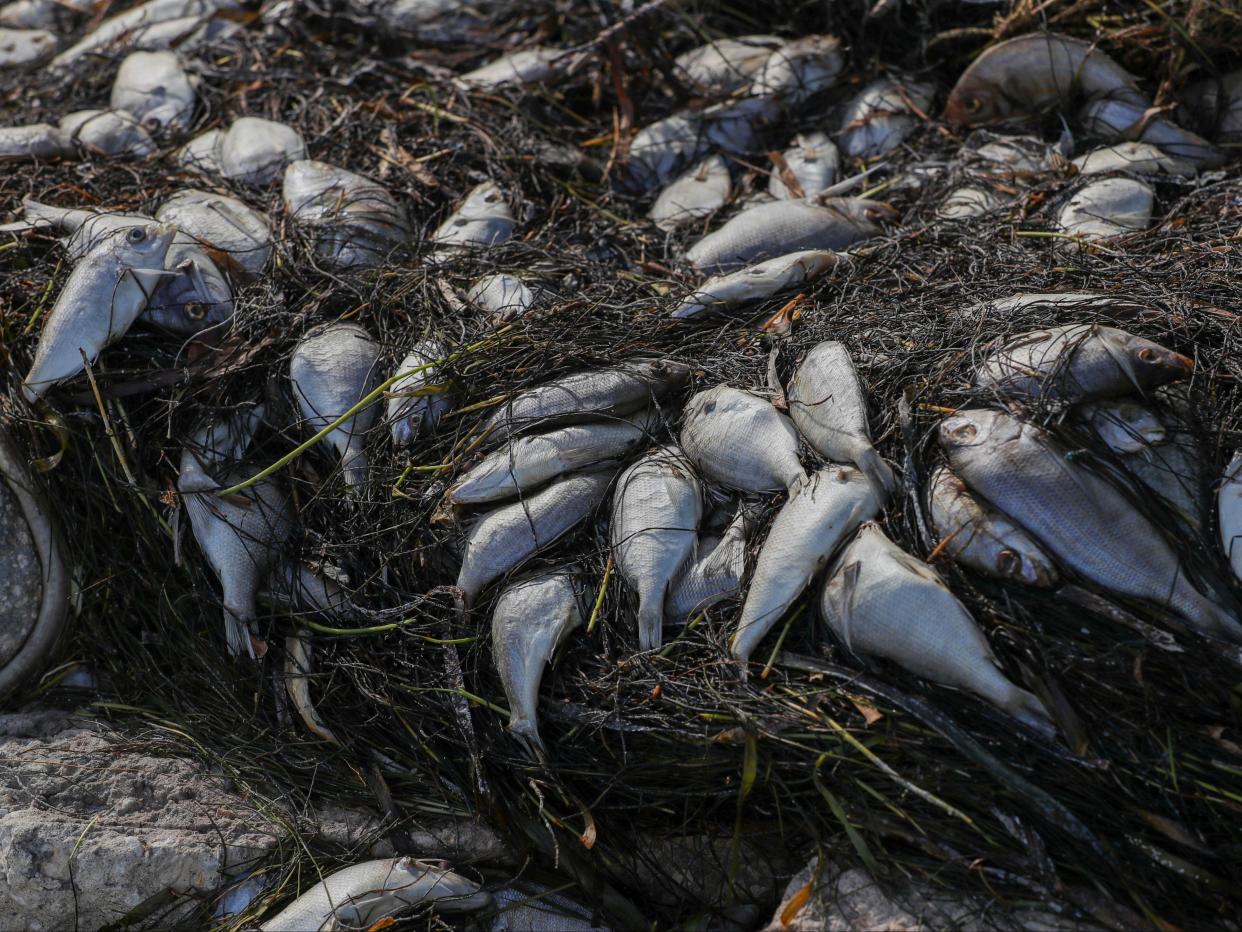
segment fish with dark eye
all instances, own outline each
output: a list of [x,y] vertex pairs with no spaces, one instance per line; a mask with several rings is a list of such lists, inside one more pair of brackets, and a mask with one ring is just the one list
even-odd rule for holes
[[1097,324],[1071,324],[1022,334],[1008,340],[992,351],[980,366],[976,379],[977,388],[1003,398],[1040,401],[1080,402],[1118,396],[1153,388],[1188,377],[1194,372],[1194,361],[1154,342],[1119,329]]
[[1157,414],[1150,408],[1130,399],[1112,399],[1078,406],[1075,410],[1076,416],[1087,424],[1096,435],[1115,453],[1123,455],[1138,452],[1164,442],[1168,437],[1168,432]]
[[59,120],[59,128],[72,142],[87,153],[106,157],[123,156],[141,158],[154,154],[157,147],[146,128],[135,118],[127,112],[116,110],[83,110],[67,114]]
[[111,89],[110,103],[111,109],[129,112],[153,134],[164,130],[181,131],[188,128],[196,100],[195,84],[183,68],[177,55],[169,51],[140,52],[133,52],[122,61]]
[[673,310],[670,316],[677,319],[693,319],[709,313],[730,311],[744,305],[771,297],[783,291],[814,281],[830,270],[835,268],[842,259],[837,253],[827,250],[803,250],[753,264],[734,272],[713,276],[702,283]]
[[395,446],[406,447],[414,443],[423,431],[434,429],[443,415],[453,407],[454,397],[445,387],[435,384],[444,375],[436,363],[449,355],[444,345],[432,339],[416,343],[394,370],[394,374],[406,373],[391,384],[387,392],[386,418]]
[[874,523],[866,523],[836,561],[823,588],[820,603],[822,613],[832,632],[852,654],[882,657],[927,680],[972,692],[1049,738],[1056,732],[1047,710],[1036,696],[1008,680],[978,624],[933,568],[897,547]]
[[1242,644],[1242,626],[1233,614],[1194,587],[1179,559],[1157,527],[1114,485],[1071,458],[1046,432],[1000,411],[973,409],[948,417],[939,425],[939,441],[953,470],[974,492],[1017,523],[1066,568],[1108,592],[1158,605],[1186,620],[1193,628],[1215,637]]
[[728,163],[720,155],[711,155],[691,168],[663,189],[648,213],[648,217],[662,230],[670,232],[680,227],[711,215],[724,206],[732,195],[732,178]]
[[[299,132],[286,124],[256,117],[241,117],[218,137],[214,158],[219,171],[225,178],[254,186],[267,185],[281,176],[288,166],[307,159],[307,151],[305,141]],[[309,199],[313,194],[295,188],[294,193]],[[289,198],[286,194],[286,207],[289,208]]]
[[294,223],[310,233],[316,255],[337,268],[372,268],[380,265],[391,255],[405,248],[411,232],[406,212],[387,189],[366,177],[314,160],[298,160],[290,163],[285,171],[282,192],[283,205]]
[[723,96],[745,85],[755,72],[764,66],[772,52],[784,43],[779,37],[767,35],[748,35],[713,40],[675,57],[673,64],[678,77],[698,93],[709,96]]
[[1054,562],[1030,536],[1006,517],[972,494],[965,483],[942,464],[930,476],[924,489],[928,517],[945,553],[962,565],[989,576],[1039,588],[1050,588],[1058,583],[1059,575]]
[[60,40],[55,34],[43,29],[16,29],[0,27],[0,69],[12,69],[38,65],[52,56],[59,46]]
[[844,69],[845,59],[840,39],[827,35],[807,35],[784,44],[771,52],[763,64],[756,72],[747,91],[748,96],[774,99],[786,107],[796,107],[817,94],[832,87]]
[[842,153],[848,159],[870,159],[885,154],[898,146],[917,129],[934,99],[935,91],[933,86],[924,82],[882,78],[866,86],[848,104],[843,118],[838,138]]
[[[793,145],[782,154],[783,168],[774,168],[769,177],[768,191],[777,200],[786,200],[801,197],[808,198],[819,194],[836,182],[840,167],[840,155],[836,146],[824,132],[798,134]],[[795,193],[787,184],[785,178],[786,171],[797,185],[800,193]]]
[[705,476],[727,487],[743,491],[762,492],[791,489],[806,478],[806,472],[799,460],[797,432],[791,420],[763,397],[725,385],[720,385],[694,395],[687,404],[680,440],[685,455]]
[[432,239],[437,248],[430,258],[433,262],[459,255],[465,251],[489,248],[506,242],[512,235],[517,222],[500,186],[493,181],[485,181],[471,190],[458,208],[434,232]]

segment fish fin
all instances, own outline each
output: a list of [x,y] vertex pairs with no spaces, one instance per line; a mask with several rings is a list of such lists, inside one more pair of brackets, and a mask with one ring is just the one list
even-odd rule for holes
[[240,618],[227,608],[224,608],[224,618],[226,641],[230,656],[237,657],[244,652],[253,660],[256,656],[250,628],[248,622]]
[[358,488],[366,484],[369,464],[359,438],[354,437],[350,439],[349,443],[342,457],[342,465],[345,484],[352,488]]
[[839,626],[838,635],[846,647],[851,653],[855,653],[852,641],[852,615],[854,598],[861,569],[861,562],[855,561],[846,565],[840,570],[841,576],[842,604],[839,613]]
[[638,614],[638,627],[639,649],[644,652],[662,647],[663,605],[667,587],[666,585],[657,596],[641,599]]
[[148,301],[161,285],[175,277],[178,273],[171,270],[162,269],[128,268],[124,274],[130,277],[136,282]]
[[507,727],[527,752],[535,759],[539,761],[547,761],[546,747],[539,734],[536,720],[522,717],[511,718]]
[[877,498],[884,502],[898,491],[898,481],[892,468],[879,454],[874,447],[867,445],[857,456],[857,465],[871,483],[877,494]]
[[1058,731],[1051,716],[1041,700],[1033,693],[1015,686],[1011,697],[1005,709],[1017,720],[1048,739],[1054,739]]
[[1133,360],[1123,347],[1117,345],[1110,331],[1097,330],[1096,334],[1105,350],[1133,385],[1136,391],[1140,393],[1144,392],[1144,387],[1139,381],[1136,368]]

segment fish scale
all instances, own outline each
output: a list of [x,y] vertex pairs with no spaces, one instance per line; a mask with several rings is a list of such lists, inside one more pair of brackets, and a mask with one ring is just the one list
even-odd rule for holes
[[681,433],[681,447],[689,459],[709,478],[731,488],[757,492],[791,488],[807,476],[799,460],[797,432],[789,418],[774,408],[770,402],[751,393],[723,385],[696,394],[688,403]]

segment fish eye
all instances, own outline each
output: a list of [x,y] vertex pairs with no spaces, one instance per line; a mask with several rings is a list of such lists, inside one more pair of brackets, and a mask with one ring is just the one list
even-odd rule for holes
[[957,425],[949,430],[949,434],[952,439],[963,441],[973,439],[977,433],[977,427],[972,423],[967,422]]
[[189,302],[184,305],[185,314],[191,319],[198,321],[206,317],[207,311],[206,305],[201,302]]
[[140,227],[131,227],[127,233],[127,238],[130,243],[137,244],[143,242],[146,238],[146,232]]
[[882,219],[884,215],[884,212],[878,208],[872,207],[867,207],[863,212],[866,219],[874,221]]
[[974,96],[967,96],[963,101],[963,108],[969,113],[976,113],[982,108],[983,104],[982,98]]
[[1010,549],[1005,549],[1000,552],[997,557],[997,567],[1002,573],[1009,574],[1013,572],[1017,567],[1020,561],[1016,553]]
[[149,116],[142,122],[147,130],[154,132],[159,131],[162,126],[162,121],[157,117],[153,116]]
[[1138,358],[1143,362],[1150,363],[1156,360],[1156,351],[1152,348],[1148,347],[1139,351]]

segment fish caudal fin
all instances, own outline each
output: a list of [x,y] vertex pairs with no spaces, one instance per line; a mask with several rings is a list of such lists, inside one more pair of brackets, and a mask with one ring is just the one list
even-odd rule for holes
[[358,446],[354,445],[355,441],[351,441],[350,445],[345,451],[342,457],[342,465],[344,480],[347,486],[357,489],[366,483],[368,469],[368,461],[364,451]]
[[664,588],[657,596],[651,596],[640,599],[640,604],[638,614],[638,629],[639,649],[644,652],[658,648],[662,646],[662,632],[664,616],[663,610]]
[[240,618],[226,608],[224,612],[224,618],[226,641],[230,656],[235,657],[240,656],[244,651],[251,659],[255,659],[255,652],[248,622]]
[[546,749],[539,734],[537,722],[531,718],[516,716],[509,721],[508,729],[523,745],[535,759],[542,760],[546,757]]
[[859,452],[856,464],[870,482],[877,493],[877,496],[886,499],[896,493],[898,486],[897,479],[892,468],[879,454],[874,447],[869,446]]
[[1050,740],[1057,735],[1057,729],[1048,711],[1039,698],[1029,691],[1014,686],[1003,708],[1016,719]]

